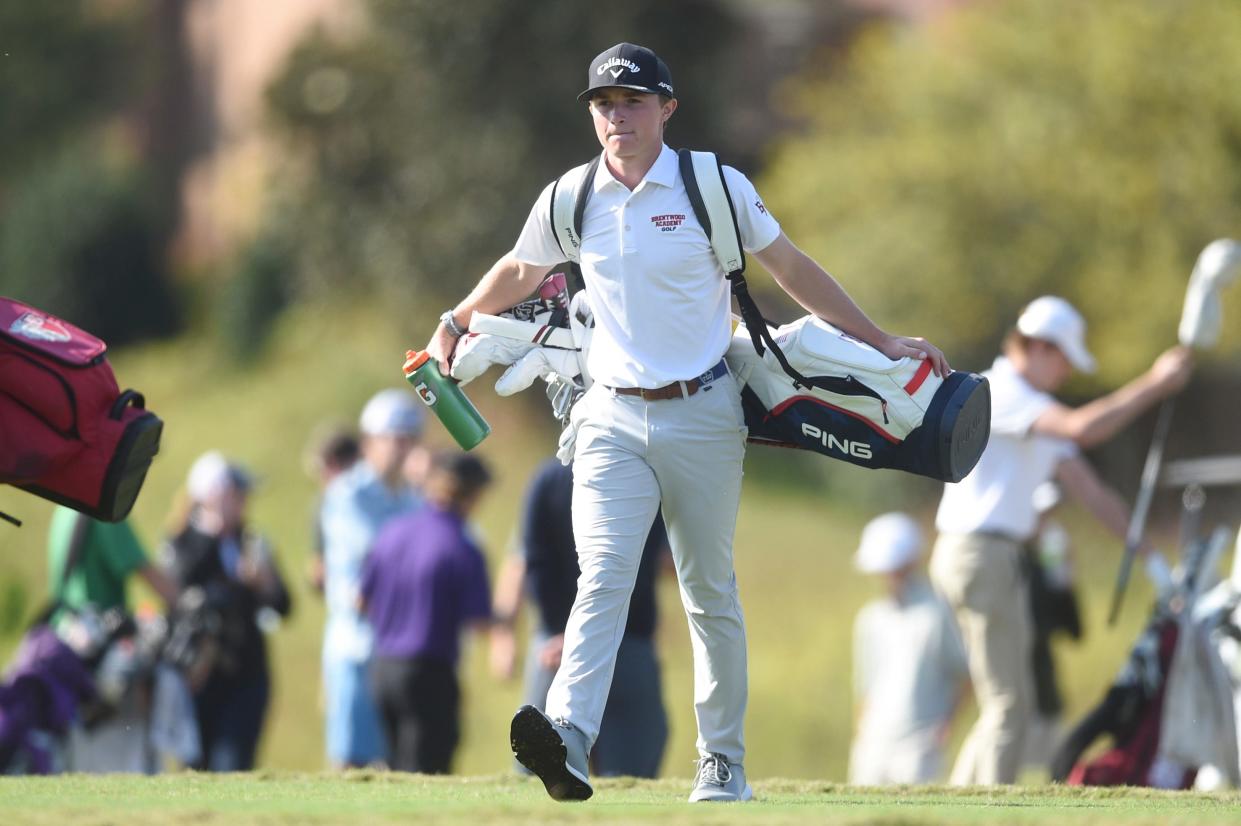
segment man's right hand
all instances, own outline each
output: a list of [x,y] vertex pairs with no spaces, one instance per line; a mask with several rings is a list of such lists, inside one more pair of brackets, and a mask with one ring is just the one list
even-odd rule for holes
[[1160,355],[1152,365],[1147,374],[1152,383],[1162,396],[1170,396],[1180,391],[1187,384],[1192,373],[1194,360],[1192,349],[1182,345],[1176,345]]
[[425,348],[431,358],[437,362],[442,375],[449,376],[451,358],[459,339],[452,334],[444,324],[440,323],[437,327],[431,339]]

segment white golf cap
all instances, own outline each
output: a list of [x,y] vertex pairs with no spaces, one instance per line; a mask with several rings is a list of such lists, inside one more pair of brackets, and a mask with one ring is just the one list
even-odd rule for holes
[[241,466],[229,461],[220,451],[209,451],[198,458],[191,467],[186,482],[187,492],[190,498],[199,503],[219,495],[229,489],[248,491],[252,489],[254,484],[254,477]]
[[856,568],[864,573],[875,574],[889,573],[905,567],[919,559],[924,551],[924,539],[918,523],[906,513],[892,512],[877,517],[868,523],[862,533],[860,545],[855,557]]
[[418,436],[422,430],[423,414],[420,408],[420,403],[411,391],[395,388],[390,388],[375,394],[364,407],[359,420],[359,428],[364,435],[379,436],[386,435],[409,436]]
[[1081,372],[1090,373],[1095,372],[1095,360],[1085,346],[1085,322],[1080,313],[1065,299],[1054,296],[1041,296],[1025,307],[1017,320],[1017,330],[1025,336],[1048,341],[1058,346],[1072,365]]

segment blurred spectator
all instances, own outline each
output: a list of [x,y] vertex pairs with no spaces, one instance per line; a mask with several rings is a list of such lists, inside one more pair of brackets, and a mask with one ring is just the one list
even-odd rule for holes
[[[126,588],[129,579],[136,574],[167,604],[175,602],[177,587],[150,559],[128,522],[104,523],[62,506],[55,509],[49,529],[48,546],[49,593],[57,614],[91,612],[97,615],[112,611],[130,612]],[[149,698],[136,684],[118,699],[114,714],[87,729],[79,723],[70,728],[64,742],[64,769],[75,772],[146,772],[155,769],[147,738]]]
[[949,606],[933,591],[920,563],[926,546],[918,524],[904,513],[889,513],[872,520],[864,529],[856,558],[859,571],[882,577],[888,594],[863,606],[856,619],[854,630],[854,675],[857,730],[850,754],[849,782],[858,785],[913,784],[933,782],[942,779],[944,750],[952,721],[967,686],[967,660]]
[[361,459],[329,484],[324,494],[321,512],[327,617],[322,654],[327,756],[333,767],[362,766],[385,759],[386,750],[379,715],[370,693],[367,674],[372,652],[372,628],[358,608],[359,584],[365,558],[379,529],[392,517],[414,510],[420,502],[402,475],[405,462],[420,433],[423,421],[420,401],[410,391],[395,388],[378,392],[365,406],[360,417]]
[[[579,570],[571,518],[572,470],[555,458],[547,460],[537,471],[529,486],[522,517],[520,554],[510,554],[497,584],[497,626],[492,636],[493,669],[501,676],[510,675],[515,654],[513,628],[523,590],[528,589],[538,614],[538,626],[530,640],[525,665],[523,702],[543,710],[549,688],[561,661],[566,623],[577,593]],[[654,642],[657,617],[655,586],[657,571],[670,556],[663,518],[657,515],[643,549],[599,735],[590,753],[591,773],[602,776],[656,777],[669,733]]]
[[190,680],[203,753],[198,768],[213,771],[242,771],[252,769],[270,697],[270,677],[262,625],[290,613],[291,601],[268,542],[248,528],[245,515],[254,479],[242,468],[214,450],[201,456],[192,466],[187,481],[189,507],[184,523],[164,547],[165,567],[181,589],[183,602],[192,590],[218,609],[221,623],[213,654],[202,671]]
[[306,458],[307,471],[317,481],[321,494],[315,503],[312,537],[312,554],[308,567],[308,580],[313,590],[322,594],[324,587],[324,534],[322,524],[323,492],[337,476],[351,468],[360,458],[360,446],[358,438],[344,427],[334,426],[320,432],[312,439]]
[[454,453],[434,457],[425,482],[426,504],[415,513],[394,518],[382,528],[363,566],[359,601],[375,630],[375,654],[371,669],[373,694],[382,716],[389,746],[388,764],[395,770],[437,774],[448,773],[460,736],[460,693],[456,672],[463,628],[484,629],[491,623],[490,598],[484,559],[465,522],[491,480],[485,464],[470,454]]
[[1057,680],[1055,664],[1051,648],[1052,637],[1060,631],[1075,641],[1082,638],[1082,627],[1074,584],[1072,546],[1066,530],[1054,515],[1062,500],[1058,486],[1052,482],[1046,482],[1034,491],[1034,505],[1039,517],[1035,535],[1025,549],[1023,565],[1029,592],[1033,633],[1031,661],[1035,702],[1025,740],[1023,765],[1046,772],[1061,737],[1060,720],[1064,704]]
[[1032,492],[1053,477],[1109,530],[1124,538],[1130,511],[1119,495],[1099,478],[1079,450],[1107,441],[1149,407],[1181,389],[1191,376],[1192,356],[1188,348],[1174,347],[1159,356],[1147,371],[1111,393],[1074,409],[1058,402],[1053,395],[1076,371],[1093,372],[1094,360],[1085,345],[1085,320],[1065,299],[1043,295],[1025,307],[1004,342],[1002,353],[985,373],[991,390],[991,428],[989,442],[973,471],[958,483],[946,485],[936,518],[939,534],[929,567],[936,587],[954,608],[967,650],[980,716],[958,754],[950,779],[956,785],[1011,783],[1016,780],[1034,700],[1030,663],[1031,615],[1021,569],[1022,547],[1034,534],[1037,521]]

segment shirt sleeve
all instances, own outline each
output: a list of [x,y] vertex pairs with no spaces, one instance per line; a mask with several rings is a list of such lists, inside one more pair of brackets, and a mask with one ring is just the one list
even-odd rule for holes
[[748,253],[763,250],[779,237],[781,230],[780,225],[765,206],[753,185],[744,174],[729,166],[723,166],[723,172],[737,217],[738,226],[744,250]]
[[566,258],[551,227],[551,201],[554,182],[548,184],[539,196],[529,214],[511,254],[518,261],[537,266],[549,266],[564,262]]

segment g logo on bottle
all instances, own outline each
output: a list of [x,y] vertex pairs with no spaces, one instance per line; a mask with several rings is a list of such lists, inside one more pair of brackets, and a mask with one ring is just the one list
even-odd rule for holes
[[414,389],[423,402],[429,407],[433,407],[437,401],[437,395],[428,386],[425,382],[419,382]]

